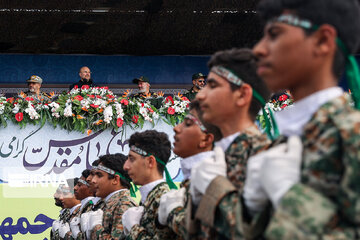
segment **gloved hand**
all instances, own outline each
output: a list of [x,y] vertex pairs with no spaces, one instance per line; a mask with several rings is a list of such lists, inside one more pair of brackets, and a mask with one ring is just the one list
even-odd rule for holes
[[275,147],[268,150],[266,156],[266,160],[263,164],[261,168],[260,175],[261,173],[260,180],[262,185],[265,191],[269,197],[274,207],[277,208],[284,194],[295,184],[300,181],[300,175],[302,155],[303,146],[301,140],[298,136],[291,136],[286,143],[281,144]]
[[60,225],[60,221],[57,219],[58,220],[54,220],[52,226],[52,232],[54,233],[59,229]]
[[91,212],[90,211],[89,228],[88,230],[93,230],[96,225],[102,225],[103,216],[103,212],[100,208],[99,210]]
[[70,231],[70,228],[69,223],[65,222],[67,223],[61,223],[60,227],[59,228],[59,236],[62,238],[64,238],[66,234],[66,233]]
[[80,232],[80,224],[81,222],[80,217],[75,217],[71,220],[70,224],[70,228],[72,233],[72,236],[75,240],[77,237],[77,236]]
[[214,147],[214,157],[205,159],[200,162],[192,168],[191,172],[191,176],[190,191],[192,198],[194,204],[197,205],[200,201],[201,195],[205,194],[207,188],[214,178],[218,176],[226,176],[226,168],[227,168],[225,160],[225,155],[223,151],[220,147]]
[[140,207],[134,207],[130,208],[126,211],[125,212],[122,217],[122,222],[124,229],[124,233],[126,236],[129,235],[131,228],[135,225],[140,223],[141,218],[143,214],[144,208],[143,206],[138,206]]
[[90,213],[92,212],[88,212],[81,214],[80,222],[81,230],[83,232],[85,232],[87,239],[90,239],[89,222],[90,218]]
[[172,210],[178,207],[184,207],[185,203],[185,192],[186,192],[185,188],[181,188],[178,190],[174,190],[174,189],[165,194],[161,196],[160,201],[160,203],[158,213],[158,217],[159,223],[163,225],[167,225],[167,220],[168,216]]
[[260,178],[260,173],[262,165],[266,158],[267,150],[253,156],[248,159],[247,164],[246,178],[245,181],[243,193],[243,197],[250,214],[253,215],[257,212],[259,212],[264,209],[269,198],[261,185]]

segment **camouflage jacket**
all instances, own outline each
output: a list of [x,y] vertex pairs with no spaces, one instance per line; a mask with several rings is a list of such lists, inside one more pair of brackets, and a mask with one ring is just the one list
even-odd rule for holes
[[305,126],[302,137],[303,143],[303,158],[300,182],[294,185],[283,197],[275,212],[270,205],[262,212],[250,219],[246,213],[246,207],[242,204],[242,200],[236,192],[231,193],[224,198],[219,205],[235,205],[238,219],[242,219],[237,225],[243,232],[247,239],[349,239],[357,239],[360,235],[359,227],[360,223],[360,170],[360,113],[351,107],[349,96],[343,95],[327,102],[320,107]]
[[[79,217],[80,215],[80,211],[81,205],[77,206],[71,215],[69,210],[69,213],[64,220],[64,222],[68,222],[66,223],[70,224],[71,220],[76,217]],[[72,238],[70,230],[69,232],[67,232],[63,239],[70,239]]]
[[186,91],[183,95],[183,96],[187,97],[191,102],[194,98],[195,100],[196,94],[199,93],[195,91],[193,87],[192,88]]
[[[208,239],[229,238],[233,238],[237,235],[235,226],[236,214],[231,205],[222,205],[218,209],[218,204],[227,193],[237,191],[242,192],[246,176],[246,168],[248,158],[267,148],[271,142],[266,135],[261,133],[259,129],[255,126],[251,126],[240,133],[234,140],[227,149],[225,153],[225,158],[227,165],[227,178],[229,182],[219,177],[215,178],[210,184],[200,202],[195,214],[195,218],[200,221],[200,224],[196,239]],[[223,216],[223,221],[218,222],[215,214]],[[242,236],[240,232],[238,236]]]
[[43,101],[47,102],[51,100],[51,98],[52,98],[50,94],[40,91],[39,98],[35,93],[28,91],[24,92],[24,94],[28,97],[33,97],[34,99],[35,100],[39,102],[43,102]]
[[186,192],[185,191],[184,202],[184,207],[178,207],[174,209],[170,212],[168,217],[167,220],[168,227],[169,227],[182,239],[186,239],[186,238],[188,234],[186,228],[186,208],[188,204],[191,197],[189,190],[190,186],[190,179],[183,181],[180,186],[181,188],[185,188]]
[[[66,208],[65,208],[60,214],[57,220],[61,220],[59,221],[63,222],[67,219],[70,214],[70,209]],[[54,234],[51,230],[50,235],[50,239],[52,240],[56,240],[60,239],[59,234],[59,230],[57,230]]]
[[151,105],[152,105],[157,109],[161,107],[162,103],[163,97],[157,94],[158,93],[149,92],[149,94],[147,95],[143,93],[137,93],[133,95],[130,96],[130,98],[137,98],[138,100],[145,101],[149,101]]
[[140,220],[140,224],[137,224],[132,227],[129,234],[126,239],[134,239],[141,240],[148,239],[170,239],[175,240],[177,237],[175,233],[168,227],[162,226],[157,222],[158,216],[158,210],[160,201],[160,197],[164,194],[170,190],[166,182],[161,182],[152,189],[149,193],[144,203],[140,204],[144,207],[144,211],[141,219]]
[[[85,206],[80,208],[79,211],[78,217],[81,217],[82,214],[85,213],[92,211],[93,203],[90,199],[90,201],[86,202]],[[78,235],[76,239],[78,240],[85,239],[86,239],[85,232],[83,232],[82,233],[81,228],[79,225],[81,231]],[[73,240],[74,238],[72,236],[72,232],[68,232],[65,236],[64,240]]]
[[91,233],[91,239],[119,239],[123,232],[122,217],[123,213],[129,208],[137,206],[136,202],[131,198],[129,190],[123,190],[118,192],[113,195],[107,200],[103,209],[103,224],[95,226]]

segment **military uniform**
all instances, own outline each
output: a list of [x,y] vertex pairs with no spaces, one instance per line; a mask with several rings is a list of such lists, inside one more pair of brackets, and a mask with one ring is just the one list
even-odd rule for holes
[[24,92],[24,95],[25,93],[27,97],[33,97],[35,101],[43,102],[43,101],[47,102],[51,100],[51,96],[48,94],[44,92],[40,91],[39,95],[39,99],[37,95],[38,94],[28,91]]
[[[247,210],[237,192],[228,193],[220,203],[218,207],[235,206],[236,220],[242,219],[237,224],[237,228],[243,229],[246,239],[355,239],[359,237],[359,228],[360,220],[359,208],[360,194],[359,190],[360,174],[360,112],[350,107],[350,96],[344,95],[327,102],[318,109],[309,122],[305,125],[302,137],[303,145],[303,156],[300,182],[294,185],[283,197],[276,211],[270,205],[262,212],[250,219],[247,214]],[[224,227],[223,231],[228,231]]]
[[158,109],[161,107],[163,98],[162,96],[158,96],[158,94],[156,93],[149,92],[149,95],[147,95],[143,93],[137,93],[135,94],[130,96],[130,98],[135,98],[141,101],[144,101],[148,100],[150,103],[152,105]]
[[122,217],[123,213],[129,208],[133,207],[137,205],[135,201],[131,198],[129,190],[121,190],[113,195],[107,200],[103,209],[103,221],[102,225],[98,225],[92,230],[91,235],[91,239],[119,239],[123,232]]
[[169,188],[166,182],[161,182],[152,189],[147,196],[145,201],[139,205],[144,206],[144,211],[139,224],[136,224],[131,228],[130,233],[125,239],[170,239],[175,240],[177,237],[175,233],[168,227],[161,226],[157,221],[158,215],[158,210],[161,196],[166,193],[169,192]]
[[[71,209],[65,208],[60,211],[60,214],[57,220],[62,221],[60,222],[64,222],[68,217],[69,219],[70,214],[70,210]],[[50,235],[50,239],[52,240],[56,240],[60,239],[59,234],[59,230],[57,230],[54,234],[51,230]]]
[[[80,215],[80,210],[81,206],[79,203],[78,205],[71,214],[70,210],[71,212],[71,209],[69,209],[69,213],[65,216],[64,215],[63,223],[67,223],[66,222],[70,224],[71,220],[76,217],[79,217]],[[64,238],[59,237],[59,239],[71,239],[71,232],[69,232],[65,234]]]
[[194,98],[195,100],[196,94],[199,93],[195,91],[193,86],[192,88],[186,91],[183,95],[183,96],[187,97],[191,102]]
[[[242,192],[246,176],[246,168],[248,158],[267,148],[271,142],[266,135],[262,134],[256,126],[251,126],[240,133],[225,151],[225,158],[227,166],[227,178],[219,177],[215,178],[210,184],[200,202],[195,214],[195,219],[200,220],[200,229],[202,230],[190,234],[196,239],[209,239],[226,238],[230,239],[242,237],[241,233],[237,233],[235,223],[236,213],[230,203],[227,205],[218,207],[218,203],[222,200],[224,196],[230,192]],[[226,231],[222,231],[225,226]],[[222,221],[218,221],[218,219],[222,219]]]

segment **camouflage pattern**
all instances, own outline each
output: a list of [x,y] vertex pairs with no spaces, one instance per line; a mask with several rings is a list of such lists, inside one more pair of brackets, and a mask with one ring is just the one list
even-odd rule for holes
[[[61,212],[57,220],[59,220],[63,222],[70,216],[70,209],[67,208],[66,207],[62,213]],[[59,230],[57,230],[54,234],[51,230],[50,233],[50,239],[52,240],[56,240],[60,239],[59,232]]]
[[185,210],[188,204],[189,204],[189,200],[191,197],[189,190],[190,188],[190,180],[188,179],[181,183],[180,187],[185,189],[186,190],[184,198],[184,207],[178,207],[174,209],[170,212],[168,217],[167,220],[168,227],[169,227],[182,239],[186,239],[188,233],[186,229],[186,220],[185,216],[186,212]]
[[195,91],[193,86],[192,88],[186,91],[183,95],[183,96],[187,97],[191,102],[194,98],[195,100],[196,94],[199,93]]
[[165,226],[161,226],[158,222],[158,210],[160,202],[160,197],[165,193],[169,192],[169,188],[166,182],[161,182],[152,189],[149,193],[146,199],[143,204],[139,204],[144,207],[144,211],[140,223],[135,225],[131,228],[130,233],[125,239],[138,239],[136,240],[143,239],[168,239],[173,240],[178,239],[176,235],[170,228]]
[[149,101],[151,105],[152,105],[157,108],[160,108],[162,104],[163,97],[158,95],[159,94],[155,93],[149,92],[149,93],[148,97],[146,94],[142,93],[137,93],[133,95],[130,96],[130,98],[137,98],[139,100],[145,101]]
[[[207,191],[203,197],[204,200],[200,202],[196,215],[196,217],[200,222],[200,229],[194,239],[206,239],[229,238],[235,237],[238,238],[242,238],[241,233],[236,230],[235,220],[237,216],[235,211],[236,207],[232,206],[233,202],[218,206],[218,204],[225,195],[229,192],[234,192],[233,186],[240,192],[242,192],[246,176],[246,166],[248,158],[267,148],[271,142],[266,135],[261,133],[259,129],[255,126],[251,126],[240,133],[233,141],[225,152],[225,157],[227,165],[227,176],[232,186],[226,189],[221,183],[220,186],[212,187],[213,191],[209,192]],[[212,222],[205,221],[209,214],[212,214],[213,218]],[[210,199],[214,199],[216,196],[216,200],[208,201]],[[212,182],[208,188],[211,188]],[[221,215],[216,217],[215,214]],[[222,219],[222,221],[218,221],[218,219]]]
[[33,97],[34,99],[35,100],[40,102],[47,101],[45,102],[50,101],[51,101],[51,96],[48,94],[44,92],[40,91],[39,98],[38,97],[35,93],[28,91],[24,92],[24,95],[25,93],[27,97]]
[[95,205],[93,205],[91,210],[94,211],[99,210],[97,209],[101,209],[103,210],[105,206],[105,203],[103,199],[99,200]]
[[[73,212],[71,215],[69,210],[69,213],[64,221],[65,222],[69,223],[69,226],[71,221],[71,220],[76,217],[80,217],[80,211],[81,205],[79,205]],[[71,235],[71,231],[70,231],[66,233],[63,239],[66,240],[73,239]]]
[[122,217],[123,213],[129,208],[137,206],[136,202],[131,198],[129,190],[123,190],[116,193],[108,199],[103,210],[103,224],[95,226],[91,233],[91,239],[119,239],[123,232]]

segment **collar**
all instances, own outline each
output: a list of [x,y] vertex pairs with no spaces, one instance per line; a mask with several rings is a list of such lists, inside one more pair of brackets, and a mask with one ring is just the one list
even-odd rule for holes
[[150,191],[154,189],[157,185],[163,182],[165,182],[164,179],[161,179],[154,181],[144,185],[139,188],[139,190],[141,194],[141,203],[144,203]]
[[100,197],[94,197],[92,200],[95,206],[101,199]]
[[80,211],[84,208],[87,203],[95,197],[92,196],[90,196],[86,198],[82,200],[81,199],[81,204]]
[[61,214],[67,209],[65,208],[64,208],[60,210],[60,214]]
[[115,194],[122,191],[127,190],[125,189],[121,189],[116,191],[115,191],[109,194],[104,200],[106,202]]
[[202,152],[180,160],[181,168],[184,176],[184,180],[190,179],[191,171],[192,167],[197,163],[205,159],[213,156],[213,151],[205,151],[207,152]]
[[280,134],[287,136],[296,135],[300,136],[306,123],[309,122],[314,113],[325,103],[342,95],[344,91],[339,87],[332,87],[314,93],[294,103],[292,106],[288,107],[282,111],[275,113],[275,117],[279,128]]
[[216,141],[215,146],[217,146],[221,147],[224,152],[225,152],[230,145],[235,139],[236,137],[240,135],[240,132],[237,132],[235,133],[224,138],[223,138],[217,142]]
[[82,205],[81,204],[80,202],[79,204],[78,204],[74,206],[70,209],[70,214],[71,216],[76,209],[77,208]]

